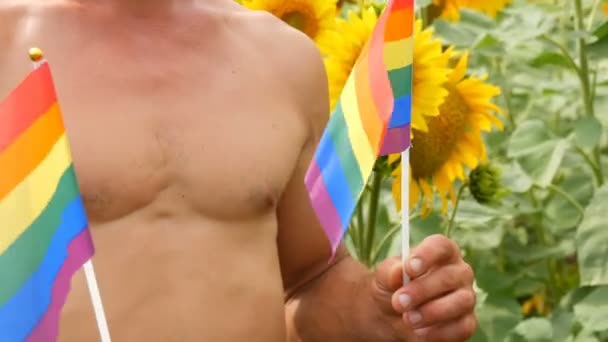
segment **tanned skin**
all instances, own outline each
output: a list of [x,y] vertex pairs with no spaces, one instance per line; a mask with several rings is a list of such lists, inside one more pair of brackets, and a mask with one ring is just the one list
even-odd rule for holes
[[[330,246],[313,212],[303,180],[329,115],[327,82],[321,57],[311,40],[267,13],[248,11],[231,0],[1,0],[0,5],[0,97],[4,97],[32,68],[26,56],[30,46],[42,47],[51,66],[96,249],[94,261],[113,341],[246,341],[250,342],[315,341],[410,341],[421,335],[430,341],[464,341],[475,331],[473,273],[463,260],[455,243],[434,235],[415,248],[405,268],[414,280],[404,286],[401,280],[402,264],[398,258],[386,260],[376,271],[369,271],[341,249],[334,263],[328,264]],[[75,275],[60,326],[60,341],[98,341],[98,332],[83,273]],[[404,293],[411,298],[408,309],[400,305]]]

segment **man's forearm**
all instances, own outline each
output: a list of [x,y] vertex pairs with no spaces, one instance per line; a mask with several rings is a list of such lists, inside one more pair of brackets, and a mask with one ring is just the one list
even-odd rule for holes
[[[286,304],[286,318],[288,342],[316,342],[339,341],[349,342],[370,341],[370,336],[384,333],[382,332],[363,331],[363,326],[380,328],[382,326],[376,319],[381,319],[381,314],[372,301],[370,288],[372,281],[372,275],[365,267],[348,256],[341,256],[336,263],[314,278],[294,291],[289,297]],[[390,333],[390,326],[385,333]]]

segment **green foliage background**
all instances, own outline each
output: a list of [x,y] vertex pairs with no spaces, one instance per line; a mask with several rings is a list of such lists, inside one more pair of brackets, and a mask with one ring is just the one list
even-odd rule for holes
[[[411,212],[411,244],[416,246],[425,236],[444,232],[453,213],[452,237],[459,243],[467,261],[475,268],[478,293],[477,311],[480,327],[472,341],[608,341],[608,184],[608,134],[608,16],[602,12],[602,0],[558,0],[538,1],[516,0],[495,19],[474,11],[464,10],[459,22],[428,18],[428,1],[417,1],[420,12],[445,43],[471,52],[470,73],[490,73],[489,82],[500,86],[503,92],[498,103],[509,112],[505,130],[486,135],[490,163],[500,170],[502,186],[509,192],[498,203],[480,205],[465,188],[456,212],[452,210],[444,217],[438,211],[423,219]],[[352,222],[347,242],[354,255],[371,267],[387,257],[400,254],[400,214],[396,212],[391,194],[390,166],[384,159],[379,161]]]

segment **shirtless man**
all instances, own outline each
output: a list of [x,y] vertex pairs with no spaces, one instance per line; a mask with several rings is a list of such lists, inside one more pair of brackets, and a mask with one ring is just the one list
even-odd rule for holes
[[[328,265],[329,245],[312,209],[302,180],[328,117],[328,98],[323,64],[316,49],[307,38],[268,14],[248,11],[230,0],[4,0],[0,1],[0,97],[4,97],[31,69],[26,53],[31,46],[42,47],[53,71],[75,164],[96,245],[95,264],[113,341],[228,341],[266,342],[295,341],[404,341],[421,334],[431,341],[465,341],[475,329],[473,274],[451,241],[434,235],[416,248],[406,268],[415,280],[403,288],[401,281],[401,262],[397,259],[387,260],[372,274],[341,250],[336,262]],[[60,341],[83,342],[98,340],[94,317],[83,275],[75,276],[61,323]],[[399,299],[407,301],[410,306],[403,308]]]

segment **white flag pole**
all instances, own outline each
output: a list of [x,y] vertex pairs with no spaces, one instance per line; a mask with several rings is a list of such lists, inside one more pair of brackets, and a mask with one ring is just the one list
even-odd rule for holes
[[[402,263],[405,266],[410,254],[410,232],[409,211],[410,205],[409,201],[410,167],[411,131],[409,135],[410,142],[407,149],[401,153],[401,214],[402,212],[401,223]],[[414,10],[411,25],[412,39],[410,45],[412,58],[413,58],[413,54],[415,34],[414,26],[415,18]],[[403,267],[403,284],[409,283],[410,279],[408,275],[405,271],[405,267]],[[412,0],[413,9],[416,9],[416,0]],[[416,70],[412,70],[412,78],[408,82],[413,82],[413,74]],[[413,90],[413,84],[409,87]],[[411,62],[413,67],[413,59]]]
[[[101,342],[111,342],[107,321],[102,303],[97,281],[91,259],[89,259],[84,265],[85,276],[93,305],[100,336]],[[43,52],[38,48],[31,48],[29,51],[29,55],[32,62],[34,70],[40,67],[45,61],[43,57]]]
[[89,291],[93,305],[97,323],[101,341],[104,342],[111,342],[107,320],[106,318],[96,277],[91,258],[84,265],[85,275]]
[[[409,210],[409,194],[410,172],[410,158],[409,147],[405,151],[401,153],[401,211],[402,215],[401,220],[401,232],[402,254],[402,259],[403,265],[405,265],[410,253],[410,233]],[[405,267],[404,267],[403,276],[403,283],[406,284],[410,281],[409,277],[405,271]]]

